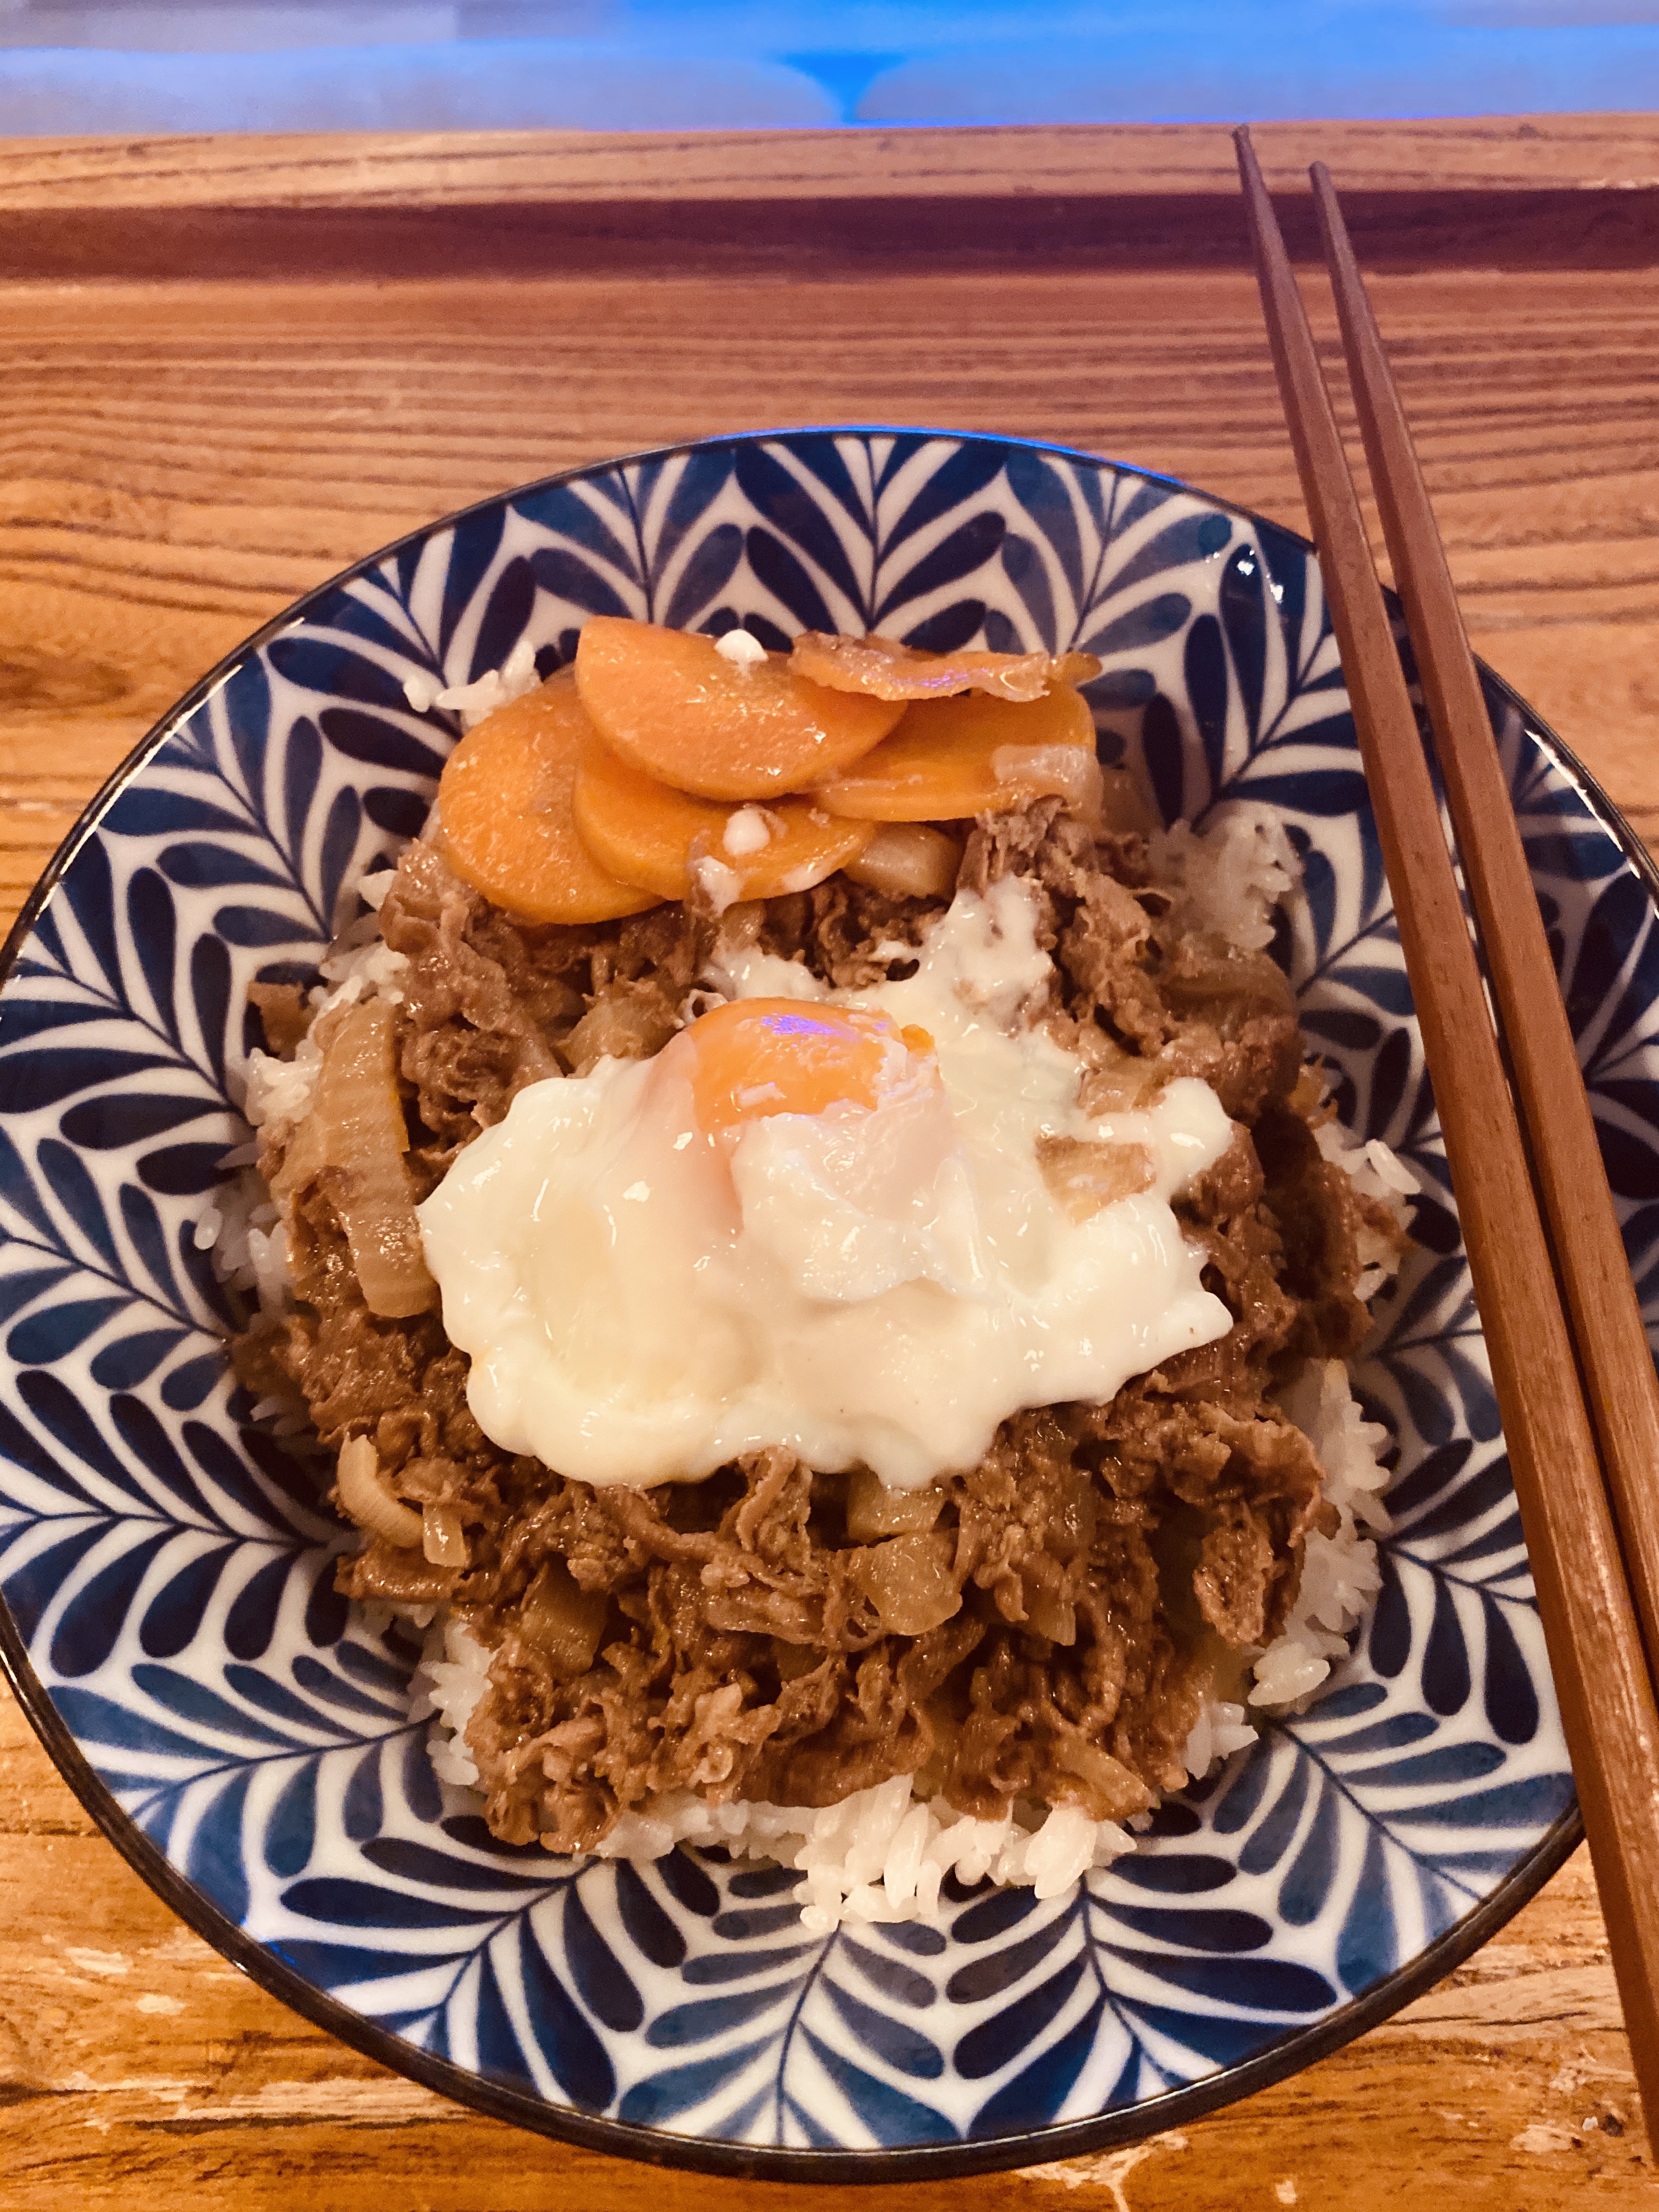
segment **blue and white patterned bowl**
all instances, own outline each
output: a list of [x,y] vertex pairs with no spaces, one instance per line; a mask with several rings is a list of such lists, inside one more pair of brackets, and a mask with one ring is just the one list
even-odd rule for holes
[[[513,2120],[621,2153],[722,2170],[854,2180],[990,2167],[1073,2154],[1179,2123],[1328,2052],[1449,1969],[1539,1886],[1577,1838],[1571,1786],[1434,1113],[1316,564],[1300,540],[1176,484],[1030,442],[888,430],[727,439],[586,470],[498,498],[416,535],[313,593],[203,682],[122,769],[68,843],[11,939],[0,1006],[0,1643],[12,1683],[60,1767],[118,1848],[183,1916],[264,1985],[349,2041],[435,2088]],[[1166,818],[1245,796],[1279,809],[1304,860],[1306,891],[1279,946],[1350,1128],[1395,1147],[1422,1178],[1415,1254],[1358,1372],[1400,1454],[1376,1610],[1318,1702],[1158,1814],[1141,1851],[1058,1899],[947,1887],[944,1923],[802,1934],[790,1874],[684,1850],[653,1867],[577,1866],[495,1844],[465,1796],[438,1786],[407,1707],[413,1643],[349,1617],[331,1583],[344,1534],[231,1382],[222,1342],[237,1319],[191,1241],[222,1154],[246,1134],[235,1109],[253,979],[307,977],[356,873],[421,826],[454,726],[405,703],[408,673],[468,681],[529,636],[544,672],[568,658],[581,620],[600,611],[714,630],[881,629],[931,647],[1086,647],[1106,663],[1092,690],[1107,757],[1138,762]],[[1638,1279],[1650,1294],[1659,1254],[1659,948],[1652,872],[1602,796],[1514,697],[1492,678],[1487,692],[1584,1060]]]

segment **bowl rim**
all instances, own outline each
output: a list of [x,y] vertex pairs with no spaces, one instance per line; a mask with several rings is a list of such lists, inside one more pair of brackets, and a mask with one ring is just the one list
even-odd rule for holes
[[[1576,1795],[1517,1866],[1465,1917],[1367,1991],[1259,2054],[1115,2112],[985,2139],[870,2149],[808,2150],[710,2140],[553,2104],[425,2051],[321,1989],[240,1925],[174,1867],[101,1779],[34,1670],[9,1607],[0,1595],[0,1670],[58,1771],[103,1835],[171,1911],[259,1987],[351,2048],[451,2100],[508,2124],[588,2149],[655,2166],[742,2179],[858,2185],[965,2177],[1107,2151],[1190,2123],[1295,2075],[1387,2020],[1457,1967],[1530,1900],[1575,1850],[1584,1834]],[[25,901],[0,950],[1,993],[44,908],[108,808],[174,731],[249,658],[332,594],[400,552],[490,508],[575,481],[699,451],[810,436],[917,436],[1035,451],[1170,487],[1317,556],[1311,541],[1297,531],[1174,477],[1050,441],[992,432],[852,422],[719,433],[586,462],[492,493],[410,531],[313,586],[224,655],[153,725],[88,801]],[[1553,763],[1575,786],[1659,908],[1659,868],[1595,776],[1512,687],[1476,654],[1479,673],[1517,711]],[[1384,587],[1391,616],[1401,618],[1398,595]]]

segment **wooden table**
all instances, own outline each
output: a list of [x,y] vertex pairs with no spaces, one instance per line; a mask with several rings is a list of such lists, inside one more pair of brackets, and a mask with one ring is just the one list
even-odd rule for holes
[[[569,465],[678,438],[762,424],[886,420],[1036,434],[1149,465],[1303,526],[1221,131],[1147,129],[713,137],[14,142],[0,155],[0,900],[20,902],[93,789],[191,680],[294,597],[393,536],[475,497]],[[1256,137],[1294,240],[1310,238],[1302,173],[1322,150],[1346,187],[1478,644],[1589,764],[1646,836],[1659,821],[1659,120],[1599,118],[1261,130]],[[801,2208],[822,2191],[655,2172],[507,2130],[386,2073],[287,2013],[173,1919],[99,1835],[7,1699],[1,1706],[0,2195],[9,2212],[65,2212],[85,2204],[503,2212],[511,2208]],[[1453,2187],[1481,2208],[1648,2203],[1655,2189],[1592,1877],[1583,1853],[1452,1979],[1334,2058],[1210,2120],[1113,2154],[902,2192],[908,2212],[1066,2205],[1110,2212],[1317,2205],[1363,2212]]]

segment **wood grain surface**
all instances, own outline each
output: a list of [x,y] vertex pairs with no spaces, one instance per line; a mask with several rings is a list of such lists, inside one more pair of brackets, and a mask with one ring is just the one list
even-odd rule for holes
[[[701,251],[692,226],[673,275],[562,271],[413,281],[359,237],[360,276],[234,277],[12,281],[0,294],[0,902],[17,905],[98,783],[191,681],[295,596],[398,533],[470,500],[572,464],[687,436],[774,423],[900,421],[1040,435],[1167,471],[1299,527],[1302,518],[1252,278],[1245,266],[1043,265],[1016,253],[931,270],[868,258],[740,270]],[[510,2131],[394,2077],[289,2014],[179,1924],[99,1836],[8,1700],[1,1703],[0,2200],[9,2212],[69,2212],[82,2205],[509,2212],[532,2207],[799,2212],[826,2193],[652,2172]],[[1589,763],[1645,836],[1659,831],[1659,252],[1608,268],[1558,256],[1547,226],[1510,243],[1504,266],[1426,252],[1373,286],[1477,645]],[[1079,2212],[1232,2212],[1299,2203],[1376,2212],[1425,2189],[1507,2212],[1654,2203],[1656,2193],[1592,1880],[1582,1853],[1457,1975],[1346,2051],[1224,2114],[1121,2152],[982,2180],[860,2192],[871,2212],[1076,2207]],[[1600,175],[1649,176],[1659,164],[1632,129]],[[81,149],[87,172],[118,176],[131,149]],[[1335,357],[1329,302],[1314,295],[1316,325]],[[1593,118],[1583,143],[1618,134]]]
[[[1243,260],[1247,248],[1226,130],[1214,125],[615,134],[568,132],[12,141],[0,146],[0,275],[9,276],[295,276],[572,272],[673,276],[687,264],[831,279],[849,269],[1206,266]],[[1317,258],[1304,185],[1307,164],[1322,154],[1342,185],[1350,226],[1370,265],[1500,265],[1546,258],[1559,267],[1650,266],[1659,231],[1659,117],[1636,115],[1261,125],[1255,140],[1294,254]]]
[[[1227,125],[1167,125],[608,133],[550,131],[225,136],[216,137],[13,139],[0,145],[0,213],[48,209],[377,207],[622,200],[813,200],[840,197],[957,198],[1078,191],[1141,199],[1170,191],[1204,191],[1233,200],[1237,179]],[[1636,190],[1659,185],[1659,120],[1648,114],[1610,114],[1256,124],[1252,135],[1265,175],[1273,188],[1301,190],[1309,164],[1322,157],[1357,187],[1370,190]]]

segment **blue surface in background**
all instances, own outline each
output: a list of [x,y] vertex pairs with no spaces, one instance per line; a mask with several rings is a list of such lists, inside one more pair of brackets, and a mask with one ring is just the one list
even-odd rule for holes
[[988,0],[908,0],[906,5],[752,4],[752,0],[507,0],[507,4],[324,4],[324,0],[0,0],[0,131],[22,135],[137,131],[582,127],[597,129],[1184,121],[1638,110],[1659,105],[1659,0],[1425,0],[1402,8],[1364,0],[1122,0],[1022,6]]

